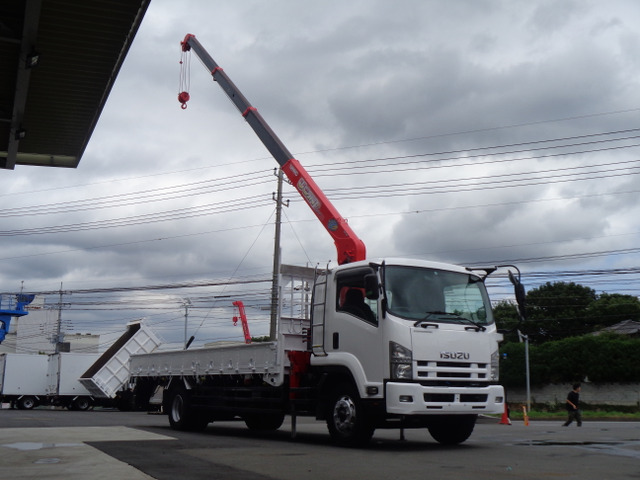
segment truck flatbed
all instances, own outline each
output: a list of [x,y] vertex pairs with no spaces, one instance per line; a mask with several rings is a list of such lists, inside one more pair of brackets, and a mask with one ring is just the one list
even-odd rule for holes
[[297,318],[280,318],[280,332],[278,341],[266,342],[222,344],[185,350],[157,351],[141,355],[131,355],[130,374],[133,377],[195,376],[202,375],[262,375],[271,386],[279,386],[291,366],[286,351],[306,351],[306,336],[305,331],[308,326],[308,320]]

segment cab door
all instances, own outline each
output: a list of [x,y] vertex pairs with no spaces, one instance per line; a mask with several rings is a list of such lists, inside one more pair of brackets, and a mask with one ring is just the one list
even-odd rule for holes
[[334,281],[332,298],[328,298],[326,307],[331,313],[331,321],[326,325],[327,345],[327,353],[343,355],[345,360],[358,364],[364,375],[364,382],[381,382],[384,374],[384,360],[386,356],[383,346],[383,341],[379,326],[379,300],[370,300],[365,297],[365,287],[364,276],[375,272],[369,267],[359,267],[345,269],[337,272]]

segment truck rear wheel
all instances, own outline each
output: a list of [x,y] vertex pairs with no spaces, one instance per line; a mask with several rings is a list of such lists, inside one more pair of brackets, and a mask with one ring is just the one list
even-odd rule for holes
[[33,409],[36,405],[36,399],[32,396],[22,396],[17,402],[17,408],[21,410],[28,410]]
[[91,401],[89,397],[77,397],[77,398],[73,400],[71,404],[69,409],[72,410],[84,411],[88,410],[91,406]]
[[431,435],[437,442],[446,445],[454,445],[462,443],[468,439],[473,431],[476,423],[477,415],[463,415],[457,416],[451,415],[437,418],[427,427]]
[[334,389],[329,402],[329,410],[327,416],[327,423],[328,429],[333,440],[338,444],[344,446],[357,446],[367,444],[373,435],[375,429],[370,423],[364,411],[361,400],[355,388],[351,384],[345,383]]
[[171,428],[176,430],[191,431],[200,431],[205,429],[209,422],[207,418],[202,416],[191,408],[191,404],[189,392],[185,387],[170,389],[168,407],[167,411]]

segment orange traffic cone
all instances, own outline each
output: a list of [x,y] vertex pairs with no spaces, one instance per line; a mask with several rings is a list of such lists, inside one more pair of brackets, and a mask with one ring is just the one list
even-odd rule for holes
[[504,406],[504,411],[500,420],[499,424],[511,425],[511,421],[509,417],[509,410],[508,405],[505,401]]
[[521,407],[523,408],[523,412],[524,426],[529,426],[529,418],[527,412],[526,406],[524,405]]

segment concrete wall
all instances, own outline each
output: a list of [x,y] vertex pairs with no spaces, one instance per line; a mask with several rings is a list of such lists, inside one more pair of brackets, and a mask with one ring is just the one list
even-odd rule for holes
[[[581,401],[587,404],[598,405],[640,406],[640,383],[618,384],[614,383],[610,384],[597,384],[589,382],[585,383],[583,381],[580,397]],[[569,384],[564,385],[549,385],[542,387],[531,387],[531,400],[532,404],[560,404],[564,405],[567,394],[573,387]],[[507,388],[507,401],[510,403],[519,403],[526,404],[526,388]]]

